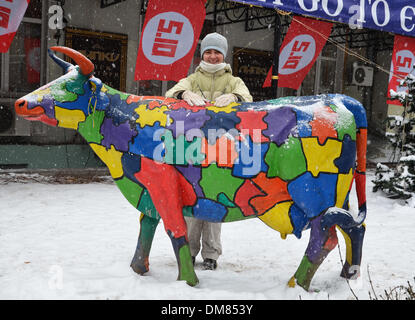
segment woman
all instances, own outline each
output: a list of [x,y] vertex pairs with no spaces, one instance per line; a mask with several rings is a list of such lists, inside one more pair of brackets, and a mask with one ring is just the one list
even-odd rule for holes
[[[241,78],[233,76],[231,66],[224,62],[227,53],[228,47],[227,39],[218,33],[210,33],[201,41],[201,53],[202,61],[193,74],[179,81],[176,85],[166,92],[166,97],[170,97],[184,100],[190,105],[202,106],[206,104],[206,101],[212,101],[216,107],[224,107],[233,102],[252,102],[252,98],[248,89]],[[200,240],[202,236],[202,249],[201,254],[204,261],[203,268],[207,270],[215,270],[217,266],[217,260],[222,252],[220,237],[221,229],[221,223],[213,223],[189,217],[185,217],[188,229],[188,235],[191,254],[194,263],[196,257],[200,250]]]

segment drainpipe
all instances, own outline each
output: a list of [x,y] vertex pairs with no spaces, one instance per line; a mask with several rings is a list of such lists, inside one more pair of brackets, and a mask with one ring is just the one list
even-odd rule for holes
[[278,98],[278,74],[279,58],[280,48],[281,26],[281,21],[280,17],[278,13],[275,13],[274,37],[274,55],[273,59],[272,76],[272,82],[271,82],[275,98]]

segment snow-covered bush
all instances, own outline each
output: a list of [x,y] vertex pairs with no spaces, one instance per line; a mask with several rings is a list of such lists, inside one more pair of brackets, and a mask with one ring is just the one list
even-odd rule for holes
[[404,199],[411,203],[415,206],[415,69],[401,82],[402,86],[407,87],[408,90],[397,93],[391,90],[391,99],[398,99],[404,107],[403,112],[401,116],[390,116],[388,119],[388,125],[393,132],[387,135],[393,146],[400,153],[400,158],[396,166],[391,168],[382,164],[377,165],[373,191],[382,190],[391,197]]

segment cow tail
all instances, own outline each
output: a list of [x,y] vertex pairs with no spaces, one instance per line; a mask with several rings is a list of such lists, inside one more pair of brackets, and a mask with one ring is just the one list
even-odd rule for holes
[[356,144],[357,160],[356,169],[354,174],[354,178],[356,185],[355,185],[358,201],[359,211],[359,215],[366,215],[367,208],[366,205],[366,161],[367,139],[367,128],[361,128],[357,130]]

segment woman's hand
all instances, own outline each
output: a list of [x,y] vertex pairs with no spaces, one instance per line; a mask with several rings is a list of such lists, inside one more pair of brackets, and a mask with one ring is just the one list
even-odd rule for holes
[[191,106],[203,106],[206,104],[206,100],[199,96],[199,95],[188,90],[187,90],[182,93],[182,98]]
[[228,94],[224,94],[218,97],[215,102],[214,105],[218,107],[224,107],[228,105],[233,102],[237,102],[238,100],[238,99],[235,94],[230,93]]

